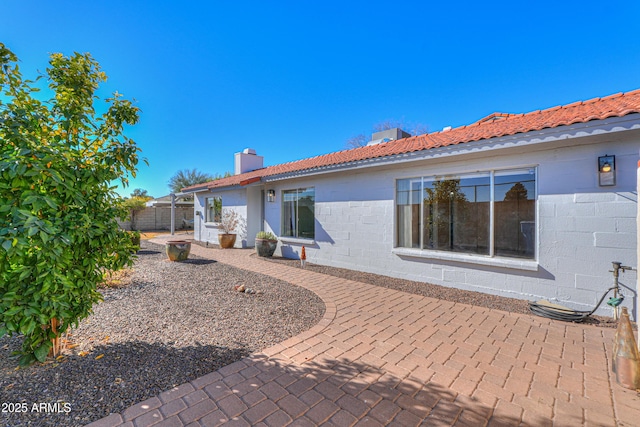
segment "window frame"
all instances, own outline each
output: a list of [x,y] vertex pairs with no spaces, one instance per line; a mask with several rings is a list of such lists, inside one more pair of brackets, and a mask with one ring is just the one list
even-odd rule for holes
[[[309,186],[307,187],[303,187],[281,190],[281,222],[280,220],[281,229],[280,236],[281,240],[285,240],[292,241],[296,240],[305,241],[315,241],[315,229],[316,215],[315,208],[316,204],[315,195],[315,186]],[[299,205],[300,195],[310,191],[313,193],[313,205],[312,236],[300,236],[300,231],[299,220],[300,222]],[[292,193],[295,192],[295,208],[294,213],[295,225],[291,230],[296,232],[291,235],[285,233],[286,228],[285,223],[285,213],[286,215],[285,203],[290,203],[286,199],[286,195]]]
[[[538,269],[539,245],[539,172],[538,165],[524,165],[519,166],[462,172],[463,171],[447,174],[437,174],[420,176],[410,175],[395,179],[394,186],[394,239],[392,252],[400,256],[441,259],[443,260],[469,262],[487,265],[492,265],[529,270],[534,270]],[[488,175],[490,179],[490,206],[488,235],[489,253],[483,254],[426,248],[424,241],[424,202],[420,203],[419,226],[420,241],[418,247],[400,246],[400,236],[398,212],[398,182],[404,180],[412,182],[418,180],[422,182],[421,195],[424,194],[424,181],[463,179],[479,175]],[[533,172],[535,197],[534,215],[535,226],[533,232],[534,240],[532,257],[514,257],[496,254],[495,237],[496,230],[495,217],[495,176],[507,173],[517,174],[524,171]]]
[[[212,196],[210,197],[204,197],[204,209],[205,223],[212,224],[218,224],[221,222],[222,214],[222,196]],[[209,217],[210,213],[209,212],[209,200],[213,200],[214,217],[213,220]],[[215,206],[216,202],[216,198],[219,202],[219,212],[217,216],[217,222],[216,219],[216,214],[215,212],[216,208]]]

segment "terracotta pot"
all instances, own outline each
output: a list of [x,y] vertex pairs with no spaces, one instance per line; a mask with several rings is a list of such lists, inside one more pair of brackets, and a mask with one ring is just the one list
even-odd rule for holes
[[183,261],[187,259],[190,252],[191,246],[191,242],[180,240],[174,241],[167,241],[165,247],[167,255],[170,261]]
[[255,238],[255,244],[256,252],[258,256],[265,257],[271,257],[275,251],[277,246],[278,240],[261,239]]
[[236,239],[236,234],[226,234],[220,233],[222,234],[218,234],[218,238],[221,249],[222,248],[226,249],[234,247]]

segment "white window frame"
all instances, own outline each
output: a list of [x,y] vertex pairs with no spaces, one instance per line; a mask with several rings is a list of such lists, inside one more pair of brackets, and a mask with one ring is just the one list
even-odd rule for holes
[[[315,227],[316,215],[315,208],[316,204],[315,191],[315,186],[307,186],[309,187],[304,187],[281,190],[281,214],[280,225],[281,227],[279,239],[283,241],[294,243],[305,243],[310,244],[315,242]],[[309,190],[313,190],[313,201],[314,205],[313,218],[314,223],[313,226],[313,233],[314,237],[311,238],[307,237],[299,237],[299,227],[297,223],[299,219],[299,216],[297,204],[298,194]],[[284,215],[285,193],[290,193],[296,191],[296,210],[295,214],[296,220],[296,224],[295,228],[296,232],[295,236],[284,235]]]
[[[540,207],[538,186],[539,182],[539,172],[538,165],[524,165],[497,169],[463,172],[445,175],[426,175],[421,177],[409,176],[396,179],[394,183],[394,239],[392,253],[400,257],[433,259],[500,267],[532,271],[537,271],[539,267],[539,211]],[[423,249],[423,233],[421,227],[420,240],[420,249],[403,247],[398,246],[398,240],[397,195],[398,181],[408,179],[433,179],[450,179],[461,178],[480,173],[488,173],[490,177],[490,197],[489,242],[490,246],[488,255],[446,251],[434,249]],[[533,258],[518,258],[495,255],[495,190],[494,186],[496,173],[509,172],[514,172],[533,169],[535,174],[535,226],[535,245]],[[420,212],[420,217],[423,218],[423,203],[421,203]]]
[[[223,209],[222,208],[222,197],[220,196],[212,196],[208,197],[204,197],[204,209],[205,223],[210,224],[218,224],[221,222],[219,221],[211,220],[209,217],[209,202],[207,202],[211,199],[214,200],[214,211],[215,209],[215,199],[219,199],[220,203],[220,220],[221,218]],[[214,220],[215,218],[215,212],[214,214]]]

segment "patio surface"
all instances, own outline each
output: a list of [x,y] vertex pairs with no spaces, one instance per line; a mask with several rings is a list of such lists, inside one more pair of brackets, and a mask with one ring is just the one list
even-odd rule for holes
[[[616,330],[555,321],[433,299],[258,260],[249,250],[218,250],[192,245],[192,253],[240,268],[271,276],[310,289],[324,300],[327,308],[323,319],[312,329],[265,350],[112,415],[92,423],[90,427],[135,426],[214,426],[225,423],[242,426],[326,425],[347,426],[355,425],[500,426],[640,426],[640,400],[637,393],[618,386],[610,371],[613,337]],[[150,241],[162,244],[172,236],[158,236]]]

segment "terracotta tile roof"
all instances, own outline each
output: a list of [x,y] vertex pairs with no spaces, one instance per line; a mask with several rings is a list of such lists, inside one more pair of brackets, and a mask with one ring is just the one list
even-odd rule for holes
[[619,117],[633,113],[640,113],[640,89],[634,91],[607,96],[522,114],[494,113],[472,124],[452,129],[421,135],[380,144],[341,151],[267,167],[254,171],[221,179],[207,183],[188,187],[182,190],[189,190],[206,188],[210,189],[238,185],[245,185],[258,181],[263,177],[303,171],[317,168],[413,152],[452,145],[534,131],[613,117]]

